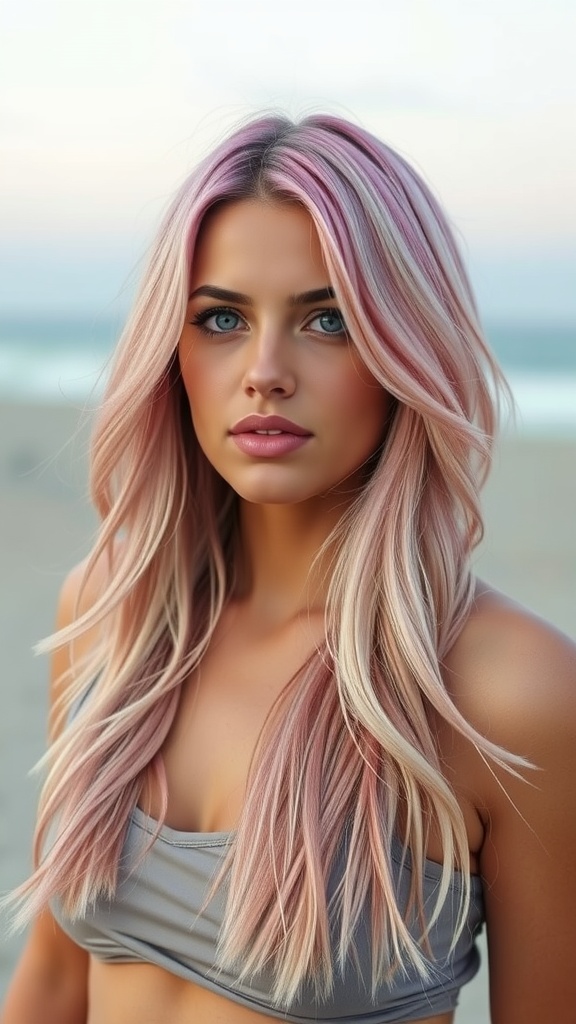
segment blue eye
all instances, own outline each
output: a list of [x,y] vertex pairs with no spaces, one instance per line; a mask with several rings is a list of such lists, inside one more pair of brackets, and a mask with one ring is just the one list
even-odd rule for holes
[[218,308],[205,310],[200,312],[193,317],[192,322],[201,328],[207,333],[212,334],[224,334],[235,331],[241,328],[243,321],[240,315],[230,308],[218,307]]
[[308,325],[311,328],[325,334],[341,334],[346,332],[345,324],[342,316],[337,309],[327,309],[315,315]]

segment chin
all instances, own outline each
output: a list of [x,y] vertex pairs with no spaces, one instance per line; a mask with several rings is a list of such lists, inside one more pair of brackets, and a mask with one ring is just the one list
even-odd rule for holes
[[297,494],[279,489],[257,489],[247,488],[241,490],[234,488],[239,498],[247,503],[265,506],[268,505],[291,505],[298,504],[317,495],[301,494]]
[[240,499],[252,504],[263,505],[290,505],[298,503],[317,496],[317,488],[312,481],[303,479],[303,474],[286,473],[285,467],[267,465],[250,467],[250,471],[245,473],[229,472],[225,475],[220,473]]

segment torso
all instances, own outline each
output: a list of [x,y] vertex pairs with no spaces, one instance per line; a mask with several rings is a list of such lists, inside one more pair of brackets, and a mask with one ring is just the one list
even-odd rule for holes
[[[200,668],[184,684],[176,718],[163,748],[169,795],[166,824],[177,830],[203,832],[229,831],[235,828],[241,811],[250,763],[256,742],[267,716],[284,686],[323,640],[323,614],[307,615],[273,629],[255,622],[238,607],[232,607],[223,614]],[[204,1024],[262,1024],[275,1019],[259,1012],[255,1012],[151,964],[108,964],[91,959],[89,1024],[155,1024],[169,1019],[172,1024],[184,1024],[201,1019]],[[470,870],[476,874],[483,835],[483,823],[470,795],[474,788],[466,779],[456,792],[465,819],[470,849]],[[141,803],[152,817],[160,816],[160,798],[151,783],[142,794]],[[442,852],[439,837],[430,836],[427,858],[441,862]],[[452,1013],[426,1018],[423,1024],[451,1024]],[[453,744],[441,752],[448,766],[454,753]]]

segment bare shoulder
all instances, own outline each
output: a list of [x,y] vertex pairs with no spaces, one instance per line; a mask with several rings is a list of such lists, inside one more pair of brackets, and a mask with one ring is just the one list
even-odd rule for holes
[[486,829],[479,860],[484,887],[490,968],[491,1011],[493,1024],[540,1024],[544,1019],[566,1024],[573,1019],[575,993],[572,962],[576,941],[576,874],[573,867],[576,832],[576,646],[566,635],[487,587],[480,586],[470,619],[446,661],[446,682],[456,704],[473,726],[489,740],[531,762],[534,769],[522,769],[518,779],[469,747],[458,766],[466,772]]
[[576,725],[576,644],[562,632],[500,593],[479,582],[475,603],[465,627],[445,661],[446,681],[453,699],[466,718],[482,733],[495,742],[525,756],[536,758],[549,738],[572,732]]
[[[60,590],[57,603],[55,627],[57,631],[64,630],[92,608],[97,602],[107,586],[110,573],[110,562],[108,557],[102,556],[92,566],[88,557],[72,568],[64,580]],[[50,684],[51,731],[52,738],[58,730],[57,717],[54,713],[84,657],[89,654],[99,638],[99,626],[85,630],[82,635],[58,648],[54,653],[51,661]]]
[[[109,581],[111,569],[110,560],[108,553],[104,553],[92,563],[89,556],[73,567],[65,578],[60,590],[57,613],[57,624],[59,628],[70,624],[74,619],[88,611],[99,598]],[[115,558],[120,549],[120,545],[116,545],[114,551]]]

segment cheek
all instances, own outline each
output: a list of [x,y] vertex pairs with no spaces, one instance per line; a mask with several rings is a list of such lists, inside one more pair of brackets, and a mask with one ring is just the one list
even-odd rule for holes
[[226,412],[229,406],[226,396],[225,380],[211,360],[205,360],[199,354],[188,351],[180,354],[180,372],[189,407],[189,413],[193,431],[199,445],[209,462],[220,472],[218,462],[222,439],[226,435],[228,427]]
[[364,379],[357,375],[347,381],[347,385],[341,389],[340,396],[342,409],[347,425],[353,425],[365,435],[368,444],[372,438],[377,445],[382,438],[390,415],[392,404],[392,398],[373,377],[369,382],[366,378],[366,372],[364,367]]
[[333,382],[334,391],[338,391],[343,408],[349,408],[351,413],[363,421],[372,421],[384,427],[392,400],[389,394],[372,374],[361,358],[357,350],[352,346],[348,350],[348,359],[345,367],[341,365],[338,379]]
[[216,403],[214,393],[215,382],[206,361],[201,359],[198,353],[193,351],[191,347],[181,345],[179,352],[179,364],[182,381],[193,413],[197,416],[204,416],[204,409],[216,409]]

